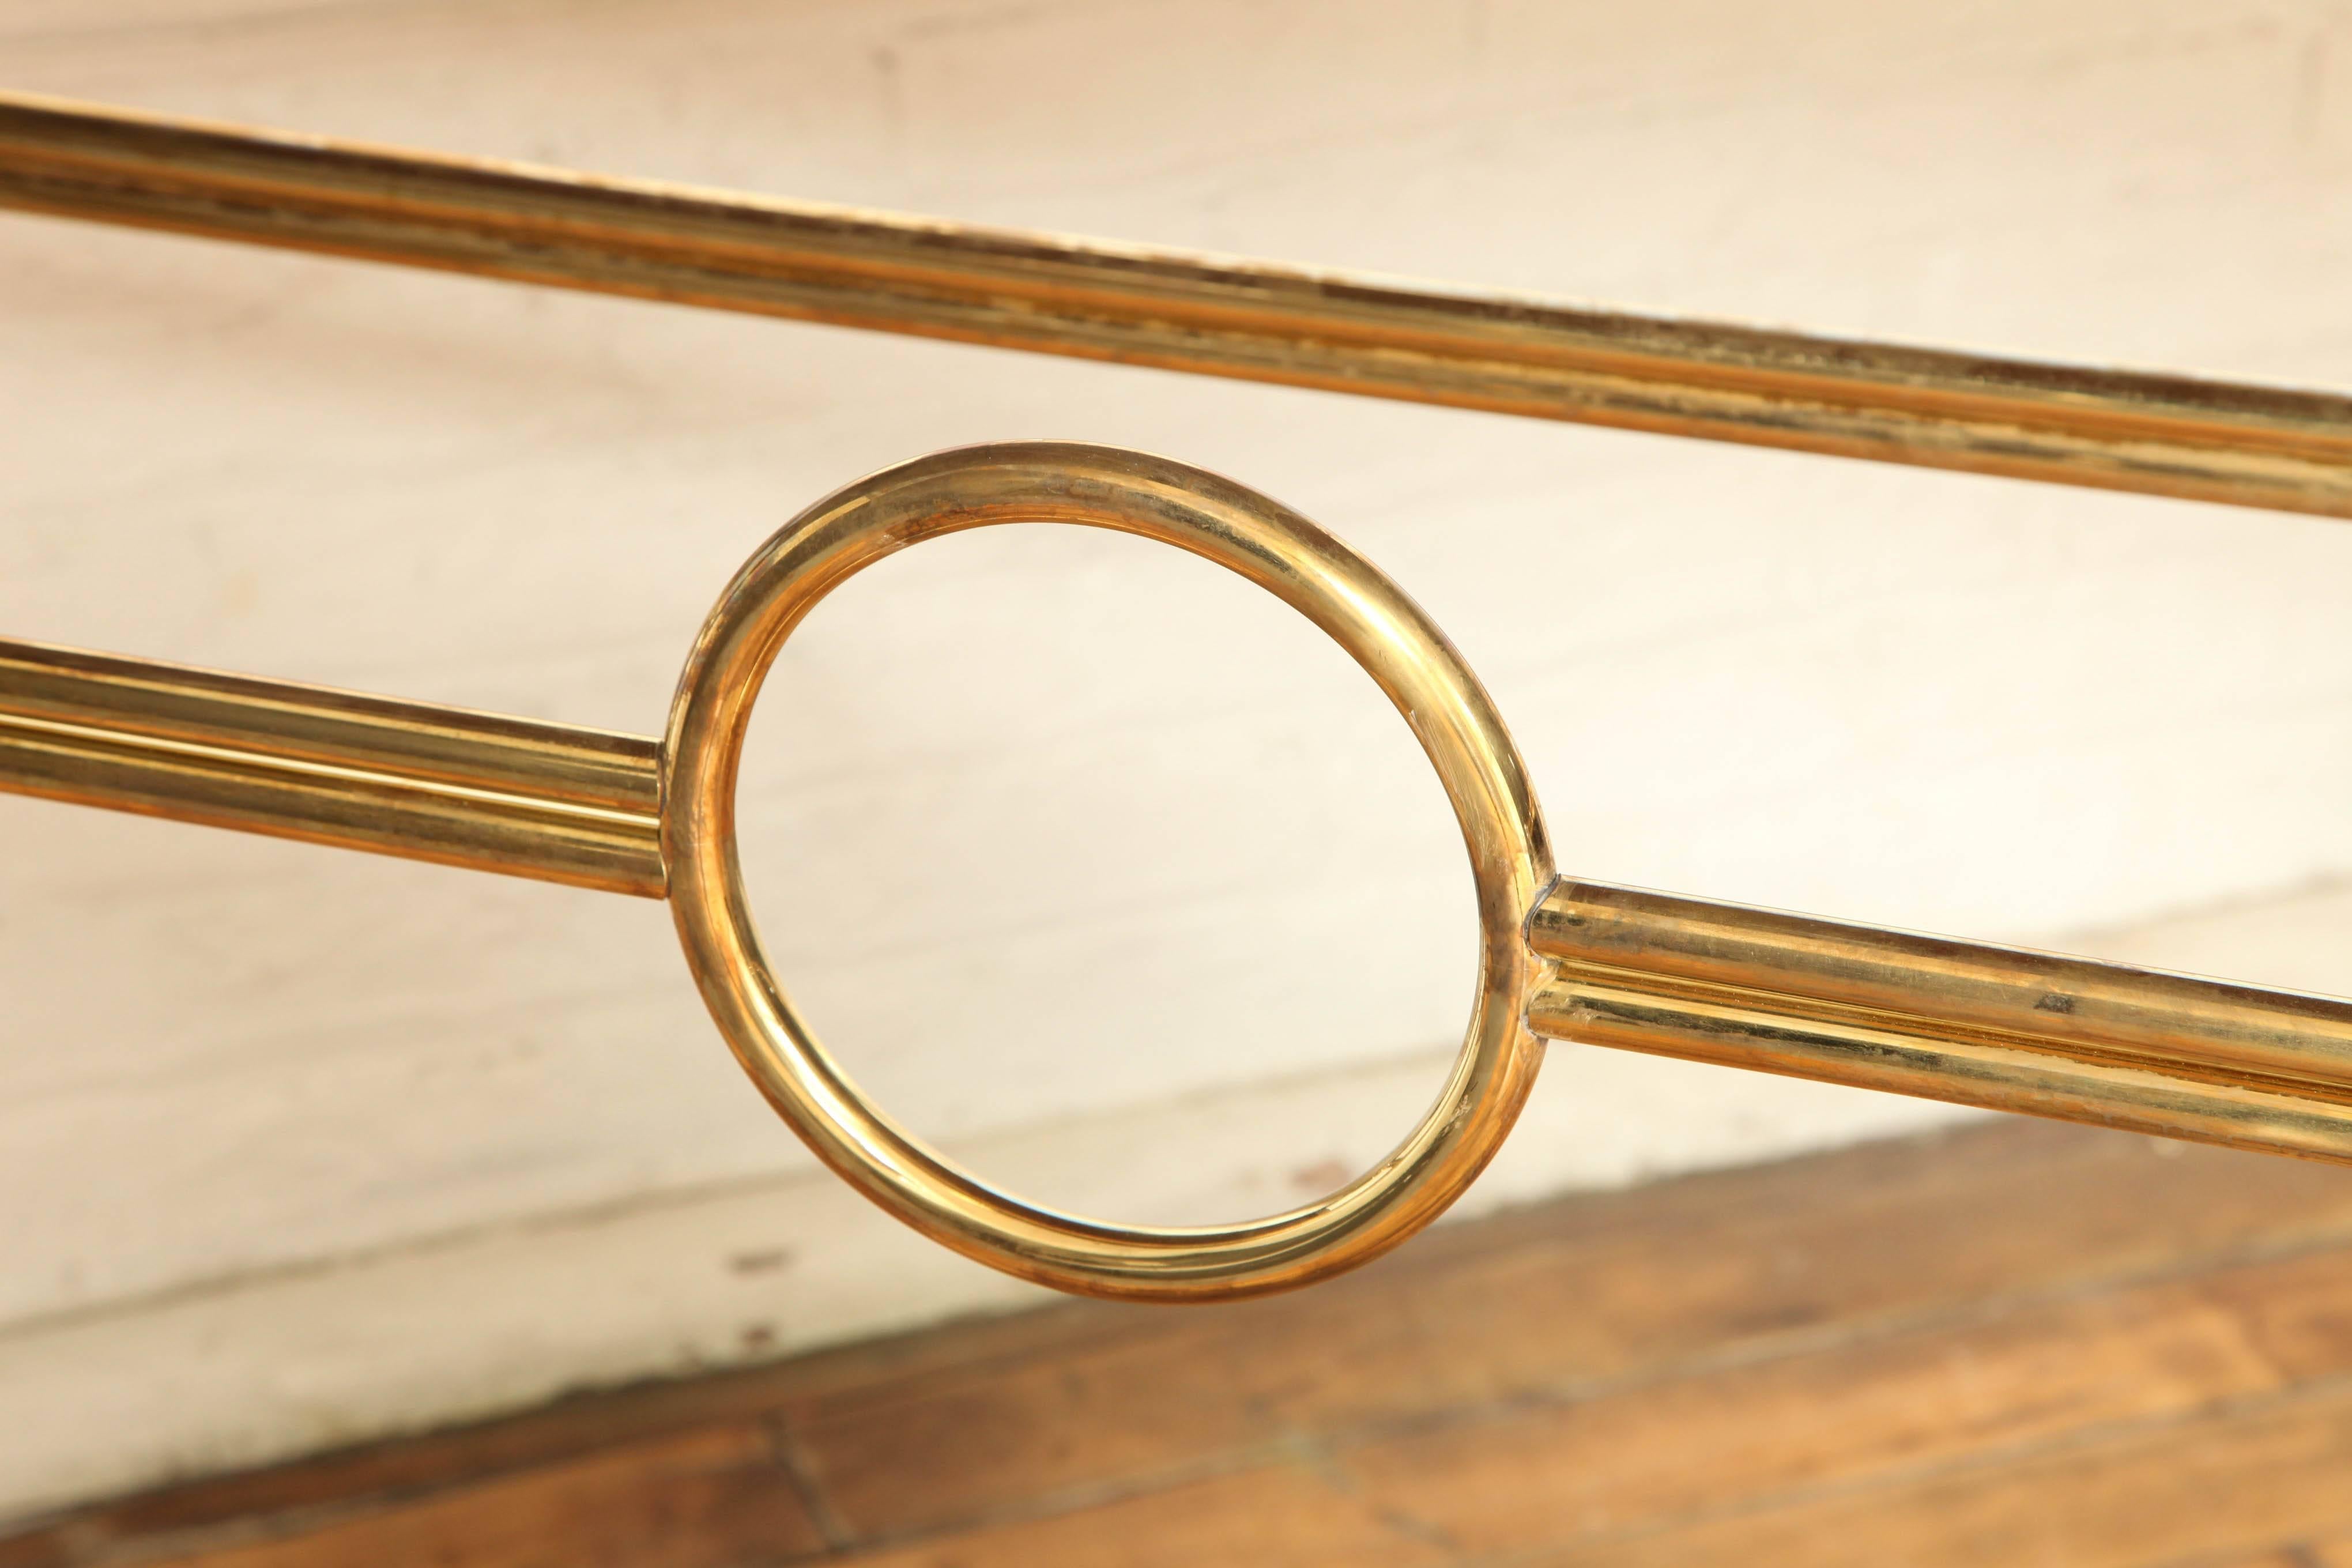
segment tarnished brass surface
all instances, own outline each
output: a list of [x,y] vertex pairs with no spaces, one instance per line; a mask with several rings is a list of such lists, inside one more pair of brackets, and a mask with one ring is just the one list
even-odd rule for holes
[[1033,234],[213,124],[21,95],[0,95],[0,206],[709,307],[1371,395],[1814,452],[2342,517],[2352,516],[2352,399],[2333,395],[1949,353],[1579,308],[1539,300]]
[[[1514,1122],[1548,1036],[2242,1147],[2352,1163],[2352,1003],[1558,879],[1522,763],[1489,699],[1441,632],[1377,569],[1296,514],[1227,480],[1157,458],[1085,446],[1033,442],[944,452],[866,479],[814,505],[765,544],[720,598],[689,655],[664,741],[656,742],[21,644],[0,643],[0,788],[670,899],[688,965],[730,1047],[765,1096],[824,1161],[884,1208],[944,1243],[1012,1273],[1082,1293],[1160,1300],[1217,1300],[1296,1287],[1377,1256],[1430,1221],[1470,1183]],[[733,798],[741,743],[763,677],[799,619],[850,574],[912,543],[961,530],[1028,521],[1107,527],[1164,542],[1213,560],[1276,594],[1339,640],[1384,690],[1419,738],[1452,799],[1475,872],[1482,927],[1480,985],[1462,1051],[1429,1112],[1377,1167],[1318,1203],[1244,1225],[1165,1230],[1116,1226],[1044,1210],[999,1193],[921,1144],[866,1100],[798,1017],[762,956],[736,858]]]

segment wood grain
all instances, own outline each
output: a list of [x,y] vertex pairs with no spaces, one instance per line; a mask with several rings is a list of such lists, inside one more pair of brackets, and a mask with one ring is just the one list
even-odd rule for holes
[[2352,1226],[2352,1182],[2285,1162],[2229,1163],[2233,1180],[2213,1183],[2209,1156],[2168,1158],[2143,1141],[2068,1138],[2036,1127],[1960,1140],[1958,1167],[1936,1142],[1897,1145],[1579,1203],[1478,1229],[1471,1250],[1413,1249],[1357,1288],[1264,1302],[1211,1319],[1145,1317],[1115,1332],[1034,1357],[919,1370],[791,1405],[792,1421],[845,1520],[884,1537],[986,1518],[1038,1493],[1143,1483],[1211,1452],[1276,1447],[1305,1434],[1528,1399],[1558,1399],[1660,1374],[1686,1358],[1747,1356],[1978,1308],[1994,1295],[2050,1290],[2166,1268],[2178,1251],[2294,1244],[2298,1237]]
[[1538,1560],[1605,1568],[1700,1563],[1803,1563],[1826,1568],[1898,1562],[1919,1568],[2031,1561],[2089,1568],[2179,1562],[2248,1550],[2292,1532],[2336,1532],[2351,1526],[2352,1392],[2339,1387],[2314,1396],[2252,1405],[2056,1449],[2004,1465],[1849,1493],[1795,1498],[1724,1518],[1681,1522],[1612,1546],[1571,1547]]
[[1361,1275],[1296,1297],[1207,1312],[1076,1304],[803,1357],[765,1369],[569,1400],[521,1416],[131,1498],[25,1526],[0,1542],[0,1568],[173,1563],[196,1568],[326,1568],[398,1560],[512,1568],[559,1563],[709,1566],[825,1560],[880,1568],[1195,1563],[1443,1565],[1460,1563],[2083,1563],[2094,1568],[2348,1568],[2352,1547],[2352,1173],[2045,1124],[2002,1124],[1567,1201],[1443,1231]]
[[1348,1468],[1400,1512],[1466,1546],[1498,1551],[1661,1524],[1802,1489],[1927,1472],[1945,1463],[2025,1450],[2084,1432],[2175,1415],[2275,1391],[2282,1382],[2231,1314],[2201,1299],[2193,1287],[2168,1285],[2146,1291],[2089,1298],[1860,1346],[1845,1344],[1525,1410],[1476,1414],[1467,1420],[1379,1442],[1349,1458]]

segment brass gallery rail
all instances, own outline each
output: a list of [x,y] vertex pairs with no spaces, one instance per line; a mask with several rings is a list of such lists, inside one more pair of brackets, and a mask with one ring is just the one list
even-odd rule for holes
[[[1294,512],[1221,478],[1156,457],[1068,444],[1019,443],[940,453],[862,479],[809,507],[762,546],[722,595],[688,656],[664,738],[642,740],[17,643],[0,643],[0,788],[669,900],[687,960],[721,1034],[768,1100],[834,1170],[910,1226],[999,1268],[1076,1291],[1165,1300],[1220,1299],[1298,1286],[1378,1255],[1428,1222],[1473,1181],[1515,1121],[1542,1058],[1538,1037],[1560,1037],[2246,1147],[2352,1162],[2352,1005],[1559,879],[1523,763],[1489,697],[1442,632],[1372,564]],[[892,552],[964,528],[1039,521],[1115,529],[1193,552],[1264,587],[1320,626],[1376,680],[1418,738],[1455,809],[1473,871],[1482,931],[1480,981],[1463,1048],[1437,1100],[1386,1160],[1338,1193],[1292,1212],[1235,1226],[1162,1230],[1111,1226],[1034,1207],[985,1185],[913,1140],[866,1100],[798,1017],[761,953],[734,847],[735,774],[752,702],[792,629],[835,585]]]
[[1996,358],[1584,309],[1530,299],[1034,234],[180,120],[0,93],[0,206],[619,295],[1370,395],[1821,453],[2352,518],[2352,399],[2326,394]]
[[[2214,1142],[2352,1162],[2352,1003],[1562,879],[1538,903],[1527,930],[1530,947],[1557,968],[1528,1005],[1536,1032],[1556,1037]],[[662,899],[656,741],[0,640],[0,789]]]
[[[1174,1301],[1226,1298],[1299,1286],[1375,1257],[1431,1220],[1473,1181],[1518,1114],[1547,1036],[2352,1163],[2352,1004],[1559,879],[1522,763],[1489,698],[1444,635],[1379,571],[1304,519],[1219,477],[1138,454],[1035,442],[938,454],[863,479],[803,511],[738,574],[691,650],[664,738],[638,739],[20,643],[0,643],[0,788],[670,900],[687,962],[727,1043],[777,1111],[845,1180],[933,1239],[1024,1277],[1085,1293]],[[957,1169],[871,1107],[797,1016],[759,951],[733,847],[735,763],[761,680],[798,619],[840,580],[899,548],[961,528],[1038,520],[1116,529],[1194,552],[1266,588],[1339,640],[1412,727],[1456,810],[1479,895],[1482,977],[1462,1051],[1435,1104],[1376,1168],[1313,1205],[1240,1225],[1174,1229],[1110,1226],[1024,1205]],[[2352,518],[2352,398],[1664,321],[1288,268],[374,148],[0,94],[0,206],[677,302],[1436,404],[2206,500]]]

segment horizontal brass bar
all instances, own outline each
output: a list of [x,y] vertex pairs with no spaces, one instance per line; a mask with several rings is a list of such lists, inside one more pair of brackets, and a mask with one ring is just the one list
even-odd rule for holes
[[1975,355],[1617,312],[1328,272],[328,141],[19,95],[0,96],[0,206],[627,296],[1202,374],[1682,436],[2338,517],[2352,517],[2352,397]]
[[[1586,882],[1561,880],[1533,910],[1527,939],[1552,972],[1528,1004],[1531,1027],[1555,1037],[2235,1146],[2352,1162],[2352,1003]],[[659,748],[655,741],[18,642],[0,641],[0,789],[655,898],[667,893],[659,840]]]
[[0,790],[655,898],[666,890],[658,845],[658,746],[650,740],[0,639]]
[[2352,1003],[1599,884],[1562,880],[1539,903],[1529,924],[1529,943],[1558,968],[1529,1005],[1530,1026],[1554,1037],[2234,1146],[2352,1163]]

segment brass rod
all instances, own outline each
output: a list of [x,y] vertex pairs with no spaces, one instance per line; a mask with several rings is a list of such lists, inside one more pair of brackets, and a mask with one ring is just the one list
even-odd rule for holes
[[1558,967],[1529,1005],[1530,1026],[1554,1037],[2234,1146],[2352,1163],[2352,1003],[1617,887],[1562,880],[1538,904],[1528,927],[1530,945]]
[[[1538,900],[1526,927],[1528,945],[1552,970],[1528,1003],[1528,1024],[1541,1036],[2206,1142],[2352,1163],[2352,1003],[1590,882],[1560,880]],[[0,640],[0,789],[660,899],[667,891],[659,839],[659,746],[653,741],[306,686]]]
[[658,834],[658,746],[652,740],[0,639],[0,790],[645,896],[665,896]]
[[1244,379],[1682,436],[2338,517],[2352,517],[2352,399],[2330,394],[1990,357],[1632,314],[1357,276],[330,141],[21,95],[0,95],[0,206],[600,292]]

